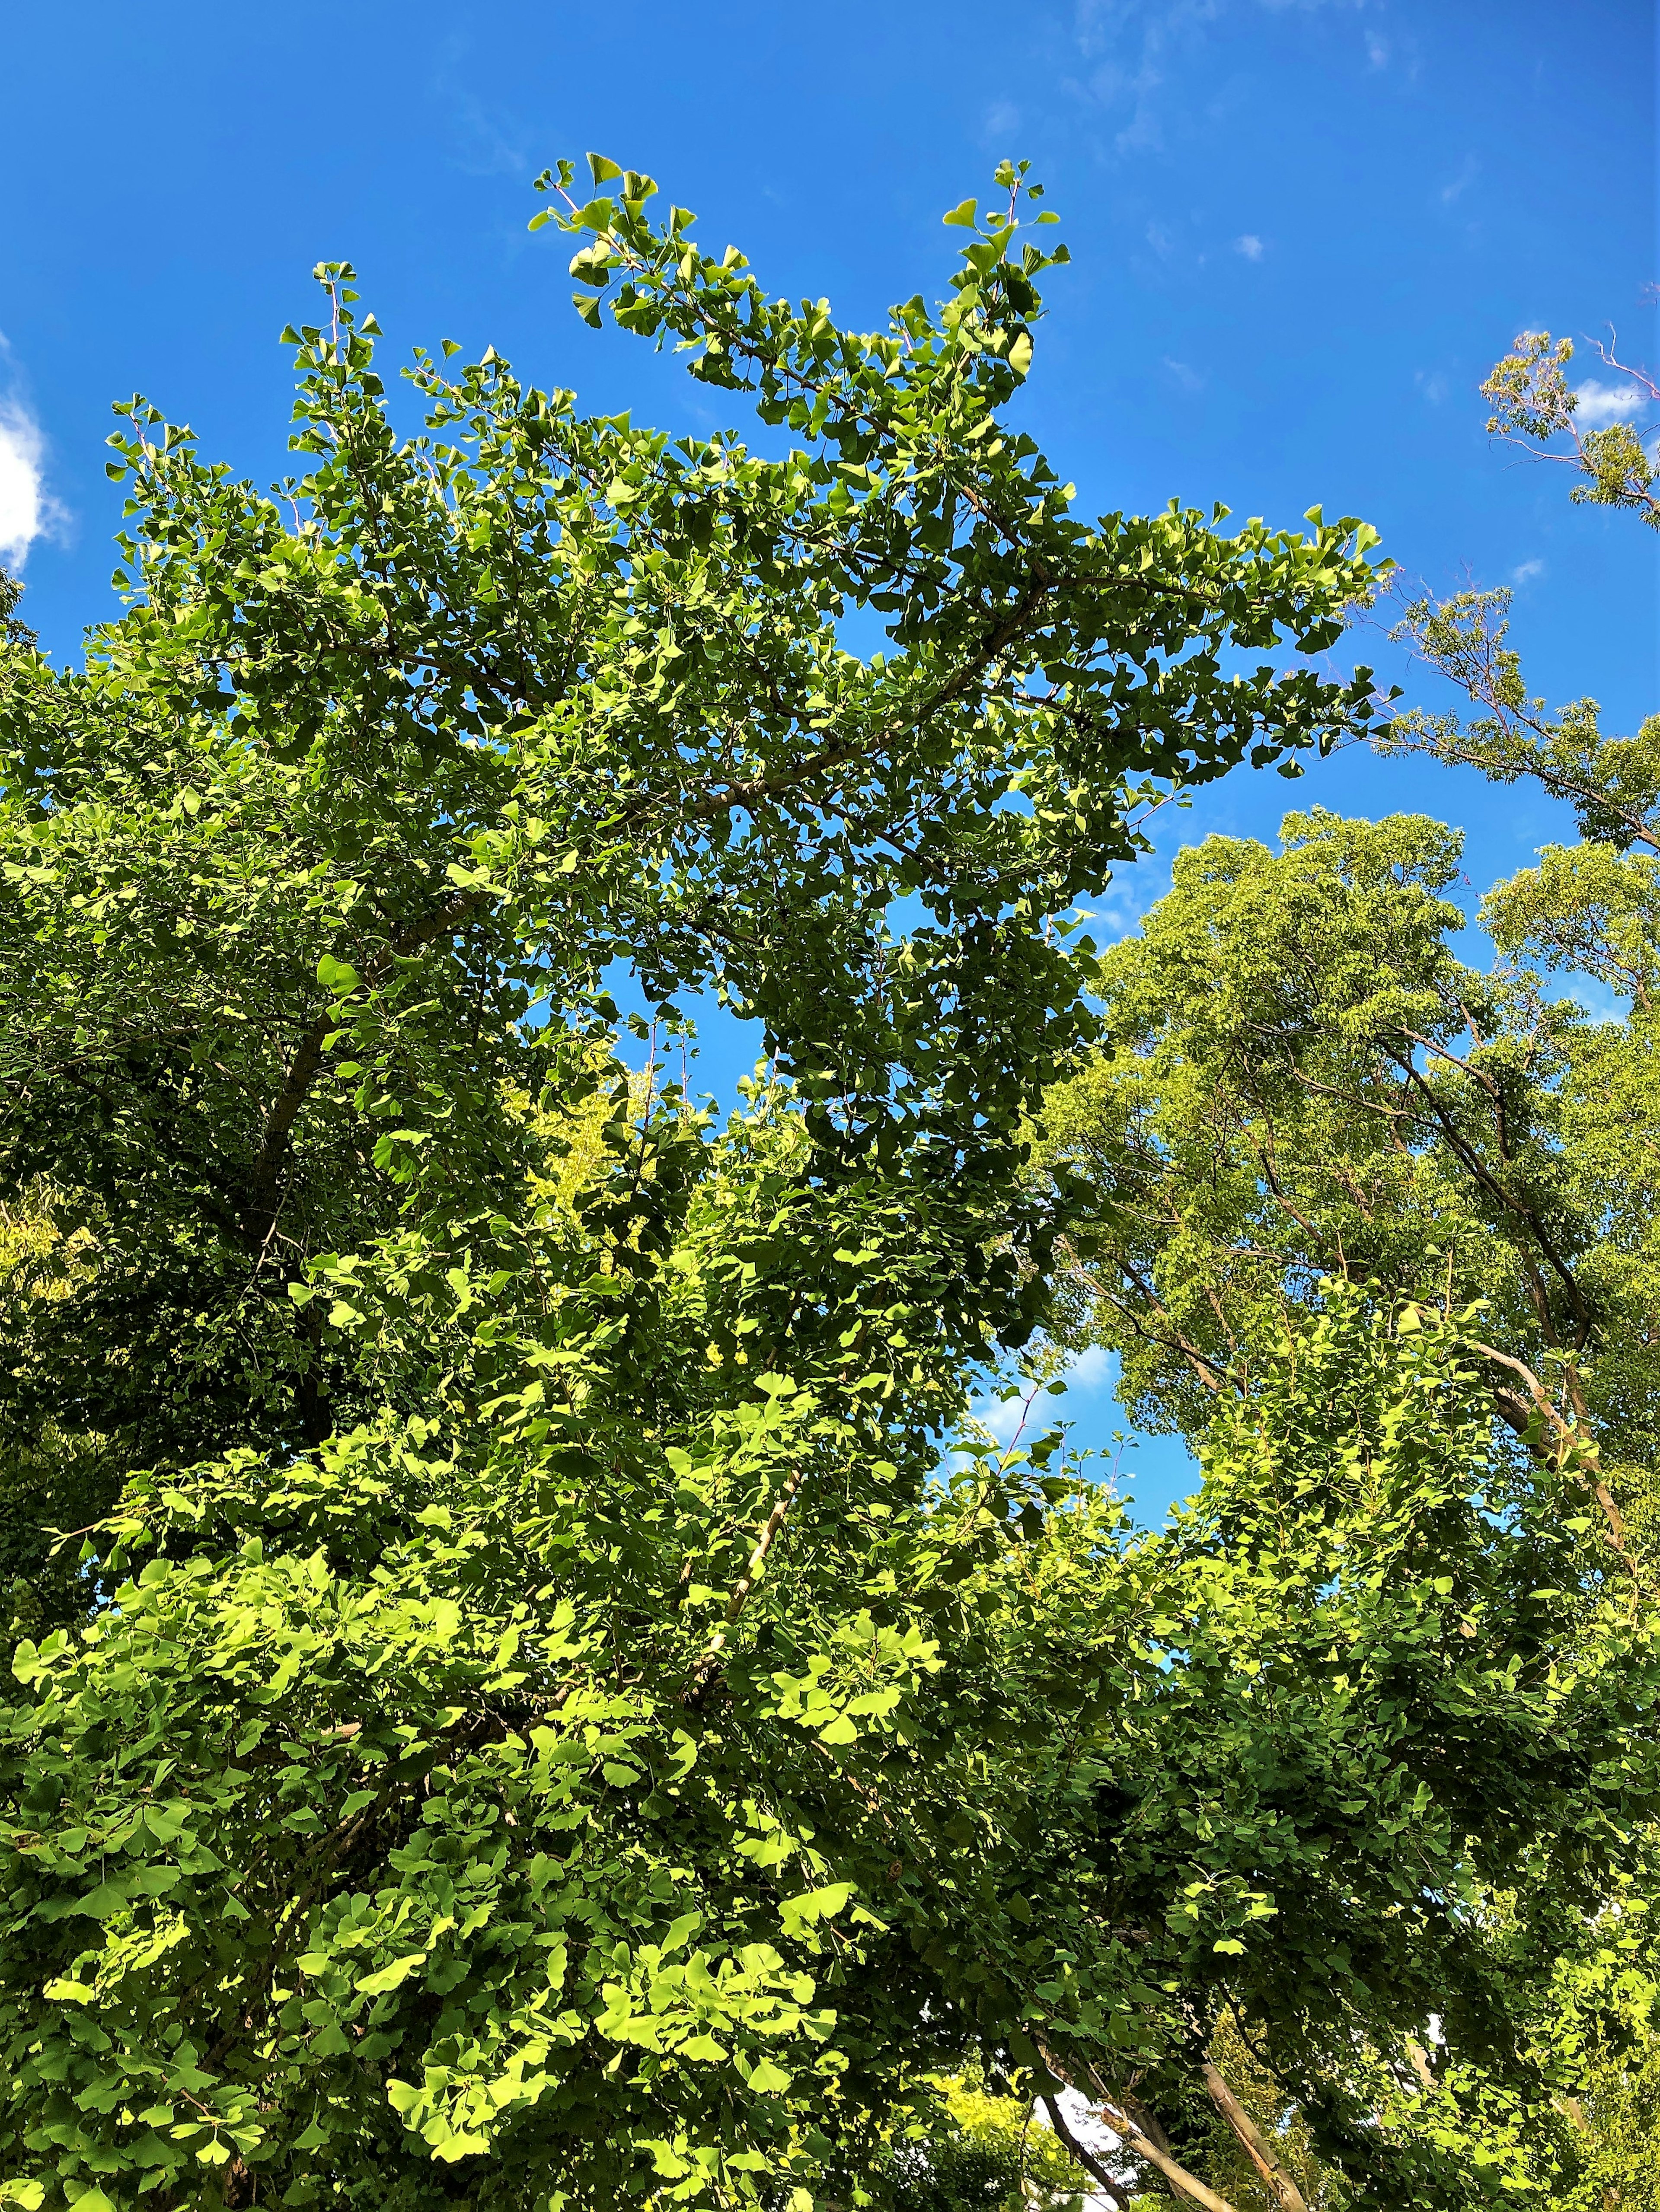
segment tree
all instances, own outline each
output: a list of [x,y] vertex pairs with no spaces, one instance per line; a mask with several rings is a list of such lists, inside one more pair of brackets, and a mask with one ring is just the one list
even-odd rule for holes
[[[704,384],[743,392],[793,446],[769,461],[728,435],[676,442],[520,384],[502,361],[413,367],[425,431],[396,433],[349,268],[324,266],[325,319],[298,332],[297,478],[265,499],[136,399],[112,466],[130,484],[122,615],[65,678],[13,638],[1,674],[6,953],[0,1196],[77,1252],[58,1296],[8,1299],[1,1411],[13,1469],[49,1435],[108,1472],[83,1554],[83,1617],[20,1644],[0,1765],[3,2194],[21,2205],[774,2203],[853,2202],[933,2072],[1011,2036],[1033,1974],[1004,1977],[1025,1882],[1005,1836],[970,1895],[964,1853],[1024,1785],[984,1748],[1015,1711],[1005,1648],[1031,1616],[1023,1563],[1070,1486],[1038,1452],[940,1488],[939,1451],[982,1360],[1034,1328],[1052,1222],[1018,1182],[1024,1121],[1092,1021],[1061,921],[1124,854],[1146,778],[1197,780],[1367,724],[1371,687],[1237,656],[1323,653],[1374,578],[1359,525],[1291,536],[1183,510],[1083,524],[1034,443],[1000,419],[1028,371],[1048,253],[1025,240],[1039,191],[1006,166],[994,212],[952,211],[968,237],[944,307],[910,301],[870,336],[764,295],[738,253],[704,254],[684,210],[653,223],[650,181],[593,157],[594,200],[547,179],[587,316],[678,343]],[[778,1072],[722,1129],[617,1063],[617,961],[671,1032],[702,988],[759,1019]],[[1082,1509],[1064,1524],[1055,1584],[1115,1555],[1111,1520]],[[871,610],[888,650],[861,658],[839,625]]]
[[[1250,1363],[1294,1310],[1321,1304],[1333,1276],[1450,1310],[1485,1299],[1481,1358],[1496,1412],[1536,1459],[1559,1463],[1576,1434],[1584,1476],[1617,1548],[1626,1545],[1623,1514],[1598,1469],[1603,1450],[1629,1462],[1652,1401],[1653,1173],[1648,1112],[1653,1047],[1645,1028],[1594,1024],[1573,1002],[1548,1000],[1538,972],[1517,965],[1484,974],[1456,959],[1446,940],[1464,916],[1441,896],[1456,875],[1462,840],[1422,817],[1351,823],[1318,811],[1287,817],[1278,855],[1253,842],[1214,838],[1178,857],[1171,892],[1099,966],[1101,996],[1117,1047],[1058,1097],[1049,1119],[1055,1155],[1088,1168],[1109,1203],[1072,1246],[1067,1273],[1080,1329],[1119,1351],[1137,1418],[1201,1436],[1216,1396],[1248,1384]],[[1505,946],[1524,947],[1563,869],[1561,856],[1491,895],[1482,912]]]
[[[1499,957],[1488,970],[1454,955],[1460,836],[1421,816],[1348,823],[1318,809],[1286,818],[1279,848],[1218,837],[1177,858],[1171,894],[1097,968],[1109,1046],[1050,1099],[1042,1157],[1061,1193],[1083,1176],[1095,1204],[1067,1212],[1061,1266],[1070,1303],[1061,1334],[1113,1347],[1138,1419],[1187,1433],[1205,1455],[1201,1519],[1218,1493],[1218,1439],[1263,1430],[1254,1407],[1286,1389],[1286,1353],[1355,1307],[1433,1329],[1479,1390],[1516,1523],[1595,1540],[1607,1589],[1624,1584],[1629,1620],[1651,1618],[1655,1540],[1655,977],[1660,937],[1660,717],[1630,738],[1604,738],[1592,700],[1554,714],[1529,693],[1507,635],[1508,593],[1412,600],[1399,633],[1471,696],[1475,715],[1402,714],[1379,737],[1380,748],[1475,766],[1501,782],[1528,775],[1573,810],[1582,836],[1488,893],[1479,913]],[[1524,1900],[1501,1854],[1463,1891],[1463,1937],[1488,1952],[1507,2054],[1463,2048],[1431,1973],[1420,1989],[1423,2026],[1393,2069],[1409,2109],[1359,2057],[1388,2039],[1357,2020],[1348,2064],[1293,2093],[1294,2069],[1252,2100],[1271,2134],[1292,2114],[1323,2160],[1333,2096],[1369,2102],[1377,2146],[1439,2141],[1485,2168],[1485,2187],[1588,2207],[1647,2203],[1655,2161],[1651,2132],[1639,2121],[1660,2002],[1648,1908],[1655,1893],[1654,1832],[1638,1792],[1630,1835],[1584,1886]],[[1653,516],[1647,453],[1630,430],[1576,437],[1563,349],[1534,333],[1493,373],[1494,431],[1567,442],[1583,497]],[[1272,2004],[1240,1991],[1238,2022],[1257,2052],[1278,2040]],[[1629,1008],[1598,1019],[1552,983],[1586,976]],[[1396,2201],[1441,2201],[1420,2172]],[[1296,1498],[1280,1455],[1276,1510]],[[1518,1615],[1513,1664],[1532,1646]]]

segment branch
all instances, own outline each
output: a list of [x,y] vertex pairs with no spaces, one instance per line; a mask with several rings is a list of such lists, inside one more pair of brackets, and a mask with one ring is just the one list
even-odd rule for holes
[[1127,2212],[1130,2201],[1122,2192],[1122,2187],[1074,2136],[1055,2098],[1045,2093],[1041,2100],[1047,2112],[1053,2130],[1070,2154],[1094,2181],[1098,2190],[1109,2198],[1112,2212]]
[[1176,1350],[1189,1363],[1201,1383],[1215,1395],[1236,1378],[1225,1368],[1199,1349],[1176,1325],[1149,1283],[1121,1253],[1112,1253],[1109,1255],[1121,1273],[1142,1294],[1152,1313],[1169,1325],[1162,1334],[1149,1328],[1128,1302],[1116,1296],[1106,1285],[1074,1262],[1074,1270],[1079,1279],[1114,1307],[1143,1340],[1166,1350]]
[[[1583,1331],[1588,1319],[1578,1283],[1548,1235],[1536,1209],[1512,1196],[1490,1171],[1473,1146],[1455,1125],[1441,1098],[1415,1065],[1409,1051],[1403,1055],[1382,1039],[1378,1040],[1383,1049],[1428,1103],[1429,1111],[1451,1151],[1475,1182],[1502,1210],[1528,1224],[1540,1253],[1563,1285],[1576,1322]],[[1541,1323],[1548,1336],[1555,1334],[1548,1296],[1535,1268],[1529,1265],[1535,1283]]]
[[[1467,1347],[1491,1362],[1516,1374],[1522,1381],[1530,1400],[1558,1436],[1561,1462],[1565,1467],[1572,1455],[1580,1463],[1572,1470],[1597,1503],[1608,1523],[1609,1540],[1633,1576],[1637,1573],[1636,1563],[1627,1547],[1622,1515],[1600,1470],[1600,1455],[1596,1445],[1578,1428],[1565,1421],[1551,1401],[1537,1376],[1521,1360],[1473,1339],[1464,1339]],[[1514,1394],[1495,1392],[1503,1410],[1505,1398],[1514,1400]],[[1508,1414],[1512,1427],[1518,1425]]]
[[739,1617],[782,1525],[801,1481],[801,1470],[796,1468],[788,1474],[752,1551],[745,1571],[729,1596],[723,1626],[716,1633],[695,1667],[687,1695],[696,1696],[715,1665],[727,1643],[727,1633]]
[[[252,1197],[243,1216],[244,1240],[256,1251],[263,1245],[276,1210],[272,1203],[277,1176],[294,1125],[321,1068],[325,1040],[331,1029],[327,1011],[314,1018],[301,1036],[277,1097],[265,1122],[250,1176]],[[475,891],[456,894],[429,915],[398,933],[366,966],[362,981],[372,988],[395,963],[458,926],[481,901],[483,894]]]
[[1201,2070],[1207,2090],[1220,2113],[1285,2212],[1307,2212],[1306,2203],[1294,2180],[1285,2169],[1214,2063],[1207,2058]]
[[[870,738],[836,739],[790,767],[774,775],[727,783],[697,800],[685,801],[685,811],[695,813],[733,807],[752,808],[756,801],[782,795],[827,770],[868,758],[880,751],[893,732],[885,726]],[[1027,587],[956,672],[919,702],[903,726],[921,729],[941,708],[964,696],[984,670],[1022,633],[1049,593],[1051,586],[1039,582]]]
[[[1154,2141],[1150,2129],[1155,2125],[1149,2115],[1136,2116],[1136,2107],[1120,2093],[1109,2092],[1091,2067],[1090,2079],[1110,2126],[1122,2137],[1133,2152],[1159,2172],[1177,2194],[1201,2208],[1201,2212],[1236,2212],[1236,2207],[1181,2165],[1167,2148]],[[1051,2074],[1068,2086],[1077,2086],[1041,2035],[1034,2035],[1034,2041]]]

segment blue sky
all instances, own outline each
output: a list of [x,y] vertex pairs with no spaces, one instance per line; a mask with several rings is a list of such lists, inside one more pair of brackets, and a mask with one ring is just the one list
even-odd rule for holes
[[[34,3],[11,11],[0,108],[9,176],[0,236],[0,553],[27,580],[26,612],[61,659],[73,659],[83,624],[106,613],[117,497],[102,477],[109,402],[139,389],[200,433],[205,450],[263,481],[282,471],[289,376],[277,331],[310,313],[313,263],[351,258],[396,357],[415,341],[497,345],[527,376],[672,428],[714,428],[713,398],[642,346],[575,322],[556,240],[528,237],[529,179],[550,159],[594,147],[654,175],[780,291],[820,295],[862,325],[894,299],[942,286],[952,245],[939,218],[1008,154],[1030,157],[1064,219],[1076,265],[1056,276],[1025,403],[1031,427],[1090,507],[1158,507],[1173,495],[1292,524],[1314,502],[1372,520],[1395,560],[1437,588],[1515,583],[1515,634],[1535,688],[1556,700],[1591,692],[1618,730],[1660,707],[1656,540],[1626,518],[1569,506],[1559,476],[1488,446],[1476,384],[1522,327],[1584,337],[1614,322],[1627,357],[1654,365],[1656,18],[1645,0],[1086,0],[1055,7],[897,0],[884,7],[432,5],[424,0],[235,9],[159,0],[150,8]],[[1166,835],[1270,834],[1287,802],[1371,814],[1413,807],[1465,826],[1472,896],[1564,830],[1544,801],[1441,771],[1347,754],[1294,785],[1242,775],[1208,792]],[[1109,1385],[1098,1375],[1070,1395],[1082,1437],[1103,1442],[1115,1424]],[[1124,927],[1161,887],[1157,861],[1120,878],[1106,911]],[[1180,1456],[1154,1444],[1140,1494],[1150,1505],[1183,1479]],[[737,1064],[735,1040],[714,1040],[706,1066],[723,1087]],[[1576,374],[1617,385],[1583,344]],[[1376,637],[1348,654],[1395,665]]]

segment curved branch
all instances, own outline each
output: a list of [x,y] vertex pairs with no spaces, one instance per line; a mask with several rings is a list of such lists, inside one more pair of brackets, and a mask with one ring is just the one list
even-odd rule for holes
[[716,1632],[694,1668],[687,1695],[694,1698],[704,1685],[726,1645],[727,1631],[733,1626],[745,1608],[755,1583],[763,1570],[768,1555],[785,1521],[802,1480],[799,1467],[787,1474],[742,1574],[730,1594],[722,1627]]
[[1130,2202],[1119,2183],[1115,2180],[1073,2134],[1055,2098],[1045,2093],[1041,2100],[1047,2112],[1053,2130],[1073,2158],[1088,2173],[1099,2192],[1107,2197],[1113,2212],[1127,2212]]
[[[1601,1472],[1598,1448],[1582,1429],[1564,1420],[1551,1401],[1538,1376],[1522,1361],[1477,1340],[1464,1339],[1467,1347],[1488,1361],[1518,1376],[1529,1399],[1558,1437],[1560,1463],[1573,1474],[1596,1502],[1608,1524],[1609,1541],[1634,1577],[1639,1570],[1627,1546],[1622,1515]],[[1518,1436],[1524,1436],[1530,1422],[1517,1419],[1522,1402],[1516,1393],[1495,1389],[1494,1394],[1505,1420]]]
[[[1165,2143],[1154,2139],[1155,2133],[1163,2137],[1154,2121],[1122,2092],[1110,2091],[1090,2066],[1090,2082],[1109,2125],[1122,2137],[1134,2154],[1156,2170],[1176,2194],[1201,2207],[1202,2212],[1237,2212],[1232,2203],[1181,2165]],[[1067,2086],[1077,2086],[1043,2038],[1035,2034],[1034,2041],[1051,2075]]]

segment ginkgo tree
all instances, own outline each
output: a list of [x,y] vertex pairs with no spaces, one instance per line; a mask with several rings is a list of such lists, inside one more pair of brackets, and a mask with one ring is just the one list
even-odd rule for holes
[[[1144,2175],[1215,2210],[1192,2094],[1288,2205],[1298,2185],[1214,2060],[1215,2021],[1235,2002],[1319,2121],[1319,2152],[1357,2202],[1462,2206],[1537,2105],[1538,2068],[1504,2028],[1505,1942],[1468,1938],[1467,1902],[1501,1860],[1519,1875],[1513,1952],[1601,1905],[1645,1799],[1651,1656],[1625,1568],[1561,1509],[1584,1472],[1570,1453],[1535,1480],[1497,1460],[1461,1335],[1403,1310],[1335,1306],[1218,1445],[1208,1498],[1171,1538],[1139,1543],[1045,1439],[1006,1457],[944,1450],[986,1361],[1031,1340],[1072,1198],[1024,1175],[1031,1116],[1097,1025],[1069,914],[1136,845],[1140,794],[1369,727],[1372,684],[1311,667],[1377,580],[1358,524],[1288,534],[1183,509],[1087,522],[1008,409],[1030,368],[1049,234],[1038,191],[1006,167],[938,308],[914,299],[869,334],[773,297],[638,176],[594,158],[590,201],[551,172],[547,221],[572,235],[583,312],[683,349],[693,376],[753,403],[782,459],[725,435],[675,441],[521,383],[499,358],[414,357],[423,428],[397,429],[350,270],[325,267],[323,319],[297,331],[296,477],[262,496],[138,400],[116,437],[127,605],[64,676],[10,634],[1,678],[0,1188],[34,1255],[8,1278],[0,1411],[9,1464],[80,1472],[58,1624],[27,1623],[0,1736],[0,2198],[30,2208],[844,2206],[879,2198],[942,2069],[1106,2098]],[[621,1059],[618,963],[637,1007],[672,1032],[702,992],[759,1022],[771,1064],[723,1122]],[[1396,2079],[1432,1992],[1493,2121],[1395,2120]]]
[[[262,496],[139,400],[120,410],[125,611],[62,677],[19,642],[5,661],[4,1181],[82,1250],[62,1297],[9,1302],[3,1415],[13,1435],[92,1439],[125,1482],[87,1549],[90,1616],[23,1647],[6,1754],[5,2172],[22,2203],[580,2201],[846,2190],[951,2014],[924,1969],[854,1971],[891,1860],[830,1853],[806,1801],[826,1791],[848,1837],[879,1814],[846,1758],[942,1664],[915,1589],[992,1543],[1018,1480],[992,1486],[960,1540],[921,1505],[975,1360],[1031,1330],[1044,1220],[1009,1212],[1022,1116],[1091,1021],[1057,920],[1128,850],[1135,787],[1319,742],[1368,715],[1370,679],[1334,684],[1310,666],[1373,577],[1353,522],[1288,535],[1183,510],[1084,523],[1032,441],[1001,420],[1029,366],[1048,218],[1012,167],[988,216],[954,210],[965,245],[945,306],[910,302],[868,335],[763,293],[737,252],[704,252],[684,210],[653,221],[651,182],[596,158],[589,203],[548,179],[586,291],[787,434],[781,459],[725,435],[676,441],[521,383],[501,359],[414,358],[422,431],[395,428],[350,269],[323,267],[324,319],[297,331],[296,478]],[[760,1023],[787,1089],[721,1134],[608,1072],[617,961],[649,1009],[708,989]],[[860,608],[881,618],[886,649],[860,656],[842,626]]]

